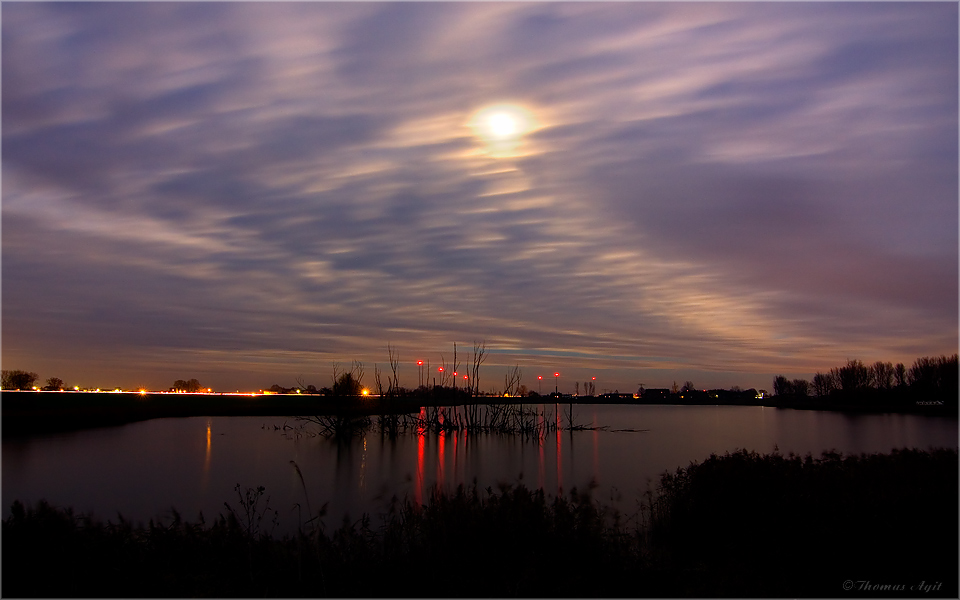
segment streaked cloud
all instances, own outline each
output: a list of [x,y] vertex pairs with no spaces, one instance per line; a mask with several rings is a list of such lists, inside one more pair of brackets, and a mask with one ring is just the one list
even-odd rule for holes
[[[562,368],[573,378],[600,371],[610,388],[632,389],[639,380],[702,377],[704,385],[768,386],[773,372],[805,377],[850,358],[904,361],[957,349],[957,8],[955,4],[324,3],[16,4],[3,10],[3,364],[69,378],[112,377],[160,386],[191,371],[215,386],[263,386],[299,375],[322,381],[332,361],[385,362],[388,341],[406,358],[449,355],[451,342],[488,341],[490,371],[519,361],[526,370]],[[523,107],[537,123],[507,151],[494,151],[470,120],[495,103]]]

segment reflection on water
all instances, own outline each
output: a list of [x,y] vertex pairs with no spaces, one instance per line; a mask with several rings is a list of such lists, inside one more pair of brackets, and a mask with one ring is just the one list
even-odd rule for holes
[[280,512],[280,533],[293,532],[300,521],[300,506],[328,504],[327,522],[336,526],[347,512],[355,520],[364,512],[376,515],[385,511],[393,497],[426,503],[435,485],[453,491],[459,484],[496,487],[502,483],[534,485],[553,495],[595,487],[595,497],[631,515],[643,493],[655,485],[661,473],[735,449],[804,454],[834,449],[844,453],[884,452],[903,447],[957,447],[957,421],[905,415],[848,415],[824,412],[781,410],[759,407],[602,405],[578,407],[578,420],[607,429],[563,430],[567,419],[551,405],[537,408],[539,424],[557,422],[556,432],[528,436],[450,432],[439,434],[422,428],[391,438],[373,430],[349,440],[334,441],[312,434],[309,427],[290,427],[283,418],[225,417],[154,420],[117,427],[3,442],[2,491],[5,517],[14,498],[33,504],[40,499],[115,521],[117,513],[137,522],[167,515],[172,506],[192,521],[201,511],[208,521],[223,511],[223,501],[233,501],[233,486],[265,486],[271,507]]

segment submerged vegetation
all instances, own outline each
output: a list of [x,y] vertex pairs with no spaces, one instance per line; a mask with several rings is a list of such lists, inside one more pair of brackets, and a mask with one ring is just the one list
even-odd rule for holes
[[523,487],[437,489],[424,506],[394,498],[380,515],[327,527],[324,509],[296,506],[299,533],[280,539],[271,537],[269,523],[278,516],[262,488],[236,489],[241,502],[211,523],[185,523],[175,511],[169,524],[104,523],[42,502],[30,509],[16,501],[3,525],[3,595],[8,596],[271,596],[380,597],[547,596],[580,597],[613,596],[876,596],[876,585],[897,585],[895,596],[957,597],[957,450],[944,449],[844,457],[836,453],[801,457],[739,451],[665,474],[633,515],[617,514],[581,491],[560,498]]
[[541,405],[503,404],[469,404],[460,406],[423,406],[418,413],[399,413],[379,414],[375,420],[365,415],[347,412],[330,415],[299,416],[295,419],[301,424],[297,432],[303,435],[318,435],[329,438],[347,439],[374,429],[384,435],[394,436],[404,433],[453,433],[457,432],[518,435],[522,437],[540,437],[558,430],[598,430],[607,428],[577,423],[572,405],[562,411],[558,408],[552,411]]

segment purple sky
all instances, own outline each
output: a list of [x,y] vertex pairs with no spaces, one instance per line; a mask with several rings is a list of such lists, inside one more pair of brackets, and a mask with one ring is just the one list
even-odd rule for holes
[[[520,364],[528,387],[559,369],[563,392],[596,375],[598,390],[664,387],[691,379],[698,387],[771,387],[774,374],[808,378],[852,358],[910,363],[918,357],[958,351],[958,5],[954,2],[920,3],[490,3],[3,3],[2,18],[2,368],[30,370],[77,385],[163,388],[190,377],[219,389],[251,389],[304,382],[329,386],[332,362],[363,361],[371,383],[374,363],[386,368],[388,342],[400,351],[402,384],[417,384],[416,359],[450,361],[453,341],[468,355],[474,339],[488,344],[480,388],[501,388],[506,365]],[[510,105],[497,140],[486,134],[485,107]]]

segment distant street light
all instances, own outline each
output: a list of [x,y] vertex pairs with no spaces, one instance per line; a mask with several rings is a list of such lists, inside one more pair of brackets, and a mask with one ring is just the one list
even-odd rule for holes
[[555,393],[558,394],[558,382],[559,372],[555,372]]
[[542,395],[542,381],[543,377],[542,376],[538,376],[538,394],[541,395]]

